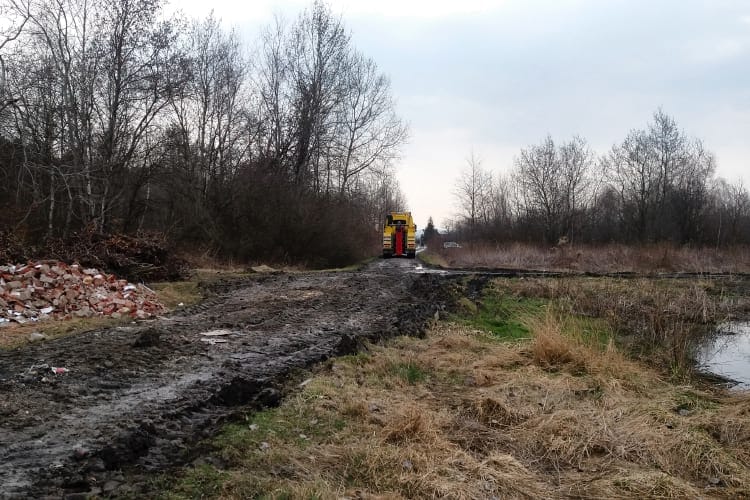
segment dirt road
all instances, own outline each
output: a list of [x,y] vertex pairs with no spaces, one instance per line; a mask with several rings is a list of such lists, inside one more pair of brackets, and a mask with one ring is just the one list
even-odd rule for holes
[[356,272],[277,274],[223,282],[212,286],[215,296],[198,305],[164,318],[106,330],[98,330],[0,353],[0,498],[54,497],[83,498],[88,494],[138,494],[140,485],[124,484],[120,471],[125,468],[149,473],[195,458],[195,443],[216,431],[222,422],[251,408],[276,405],[283,396],[284,385],[294,371],[334,356],[354,352],[364,339],[375,340],[398,334],[417,334],[445,301],[440,275],[419,273],[413,260],[379,260]]

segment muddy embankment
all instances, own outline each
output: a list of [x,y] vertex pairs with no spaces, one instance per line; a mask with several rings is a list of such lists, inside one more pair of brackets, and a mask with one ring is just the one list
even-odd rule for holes
[[194,446],[204,437],[212,435],[225,420],[253,408],[276,405],[283,396],[283,385],[294,371],[334,356],[355,352],[364,340],[376,340],[399,334],[420,334],[428,320],[448,301],[442,276],[415,273],[413,260],[378,261],[357,272],[285,274],[268,275],[216,284],[211,299],[167,317],[112,329],[98,330],[0,353],[0,498],[64,496],[139,494],[140,485],[124,484],[119,471],[125,468],[150,473],[194,458]]

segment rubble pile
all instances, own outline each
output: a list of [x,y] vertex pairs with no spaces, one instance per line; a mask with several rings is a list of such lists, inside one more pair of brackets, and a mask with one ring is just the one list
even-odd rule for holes
[[114,233],[110,234],[99,233],[89,227],[67,239],[51,240],[47,242],[45,253],[55,259],[67,262],[78,262],[85,266],[108,270],[124,278],[135,281],[171,281],[185,278],[189,274],[188,264],[183,260],[175,257],[169,252],[164,238],[156,234],[132,236]]
[[13,322],[22,323],[52,318],[63,319],[74,317],[82,318],[105,315],[114,318],[130,317],[140,319],[151,317],[165,310],[153,291],[143,285],[135,285],[113,275],[103,273],[94,268],[85,268],[77,264],[68,265],[58,261],[41,261],[20,265],[0,266],[0,325]]

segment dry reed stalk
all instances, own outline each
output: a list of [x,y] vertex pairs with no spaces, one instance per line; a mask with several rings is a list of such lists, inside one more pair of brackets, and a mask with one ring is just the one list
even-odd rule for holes
[[416,406],[410,406],[402,413],[398,414],[393,417],[384,430],[384,441],[390,443],[396,443],[401,444],[415,442],[429,443],[434,442],[437,438],[437,430],[438,424],[435,418],[431,414]]
[[587,348],[575,337],[567,336],[562,333],[562,323],[549,308],[542,319],[533,319],[529,321],[529,326],[533,336],[531,349],[534,361],[542,368],[556,370],[564,367],[574,372],[580,372],[586,370],[587,360],[590,356]]
[[706,494],[685,481],[662,472],[629,467],[597,474],[593,478],[581,475],[577,478],[573,478],[573,483],[568,487],[567,492],[571,497],[586,499],[644,498],[659,499],[672,499],[677,500],[689,498],[702,498]]
[[497,245],[478,242],[465,243],[461,249],[431,249],[430,254],[450,267],[481,267],[498,268],[564,270],[594,272],[643,272],[744,273],[750,272],[750,247],[741,246],[716,249],[712,247],[695,248],[664,243],[641,245],[610,244],[606,245],[566,245],[551,247],[521,243],[512,243]]

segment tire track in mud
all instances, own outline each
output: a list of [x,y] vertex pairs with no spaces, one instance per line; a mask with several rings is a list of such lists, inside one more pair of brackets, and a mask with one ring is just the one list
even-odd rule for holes
[[[450,300],[443,276],[413,273],[413,261],[377,261],[356,272],[281,274],[224,282],[214,286],[215,297],[168,317],[124,327],[93,331],[0,353],[0,498],[27,498],[47,495],[85,498],[85,494],[138,494],[138,489],[102,488],[124,468],[136,468],[147,474],[185,461],[199,439],[212,435],[226,419],[250,409],[278,405],[283,395],[284,382],[292,372],[335,356],[356,352],[364,340],[375,341],[400,334],[421,335],[427,321]],[[55,375],[44,365],[68,368],[68,373]],[[218,336],[200,335],[222,329]]]

